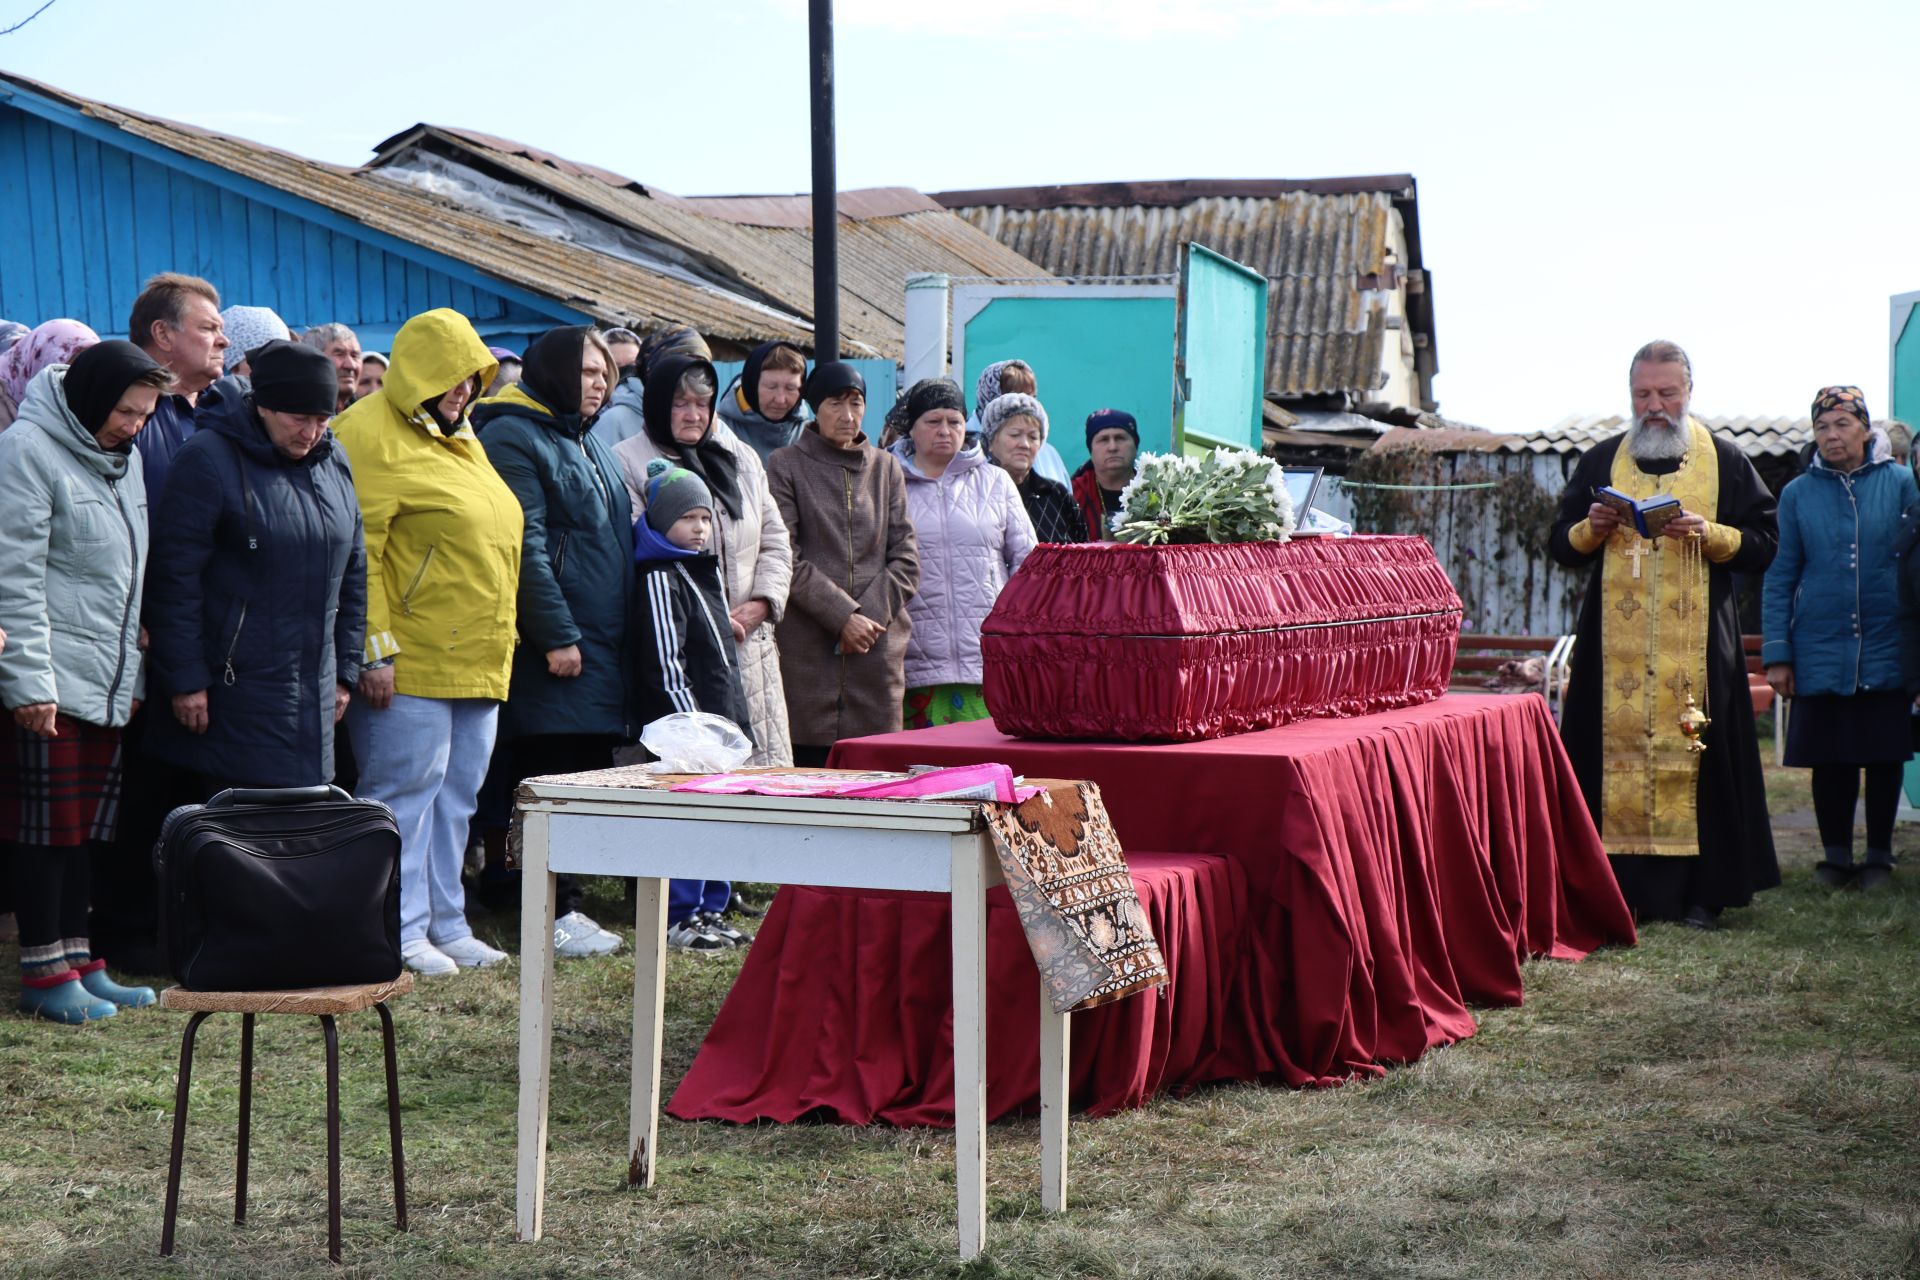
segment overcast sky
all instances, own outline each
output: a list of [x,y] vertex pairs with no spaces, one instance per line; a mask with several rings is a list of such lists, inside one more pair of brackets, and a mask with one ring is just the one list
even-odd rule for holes
[[[1798,416],[1822,384],[1858,382],[1877,414],[1887,403],[1889,295],[1919,289],[1920,2],[1627,0],[838,0],[840,185],[938,189],[1133,179],[1299,177],[1409,172],[1418,178],[1424,259],[1434,278],[1441,411],[1465,422],[1512,430],[1624,407],[1626,358],[1643,339],[1670,336],[1694,353],[1698,412]],[[803,191],[809,183],[805,0],[510,4],[484,0],[347,5],[63,0],[0,44],[0,66],[87,95],[340,163],[360,163],[380,139],[422,120],[509,136],[680,194]],[[27,16],[42,0],[0,0],[0,28]]]

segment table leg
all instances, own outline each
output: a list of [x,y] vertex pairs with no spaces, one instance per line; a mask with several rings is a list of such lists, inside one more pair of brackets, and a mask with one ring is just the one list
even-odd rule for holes
[[1040,1035],[1042,1182],[1042,1208],[1048,1211],[1059,1212],[1066,1208],[1067,1174],[1070,1037],[1070,1014],[1054,1012],[1050,994],[1043,984],[1040,996]]
[[983,856],[993,856],[982,836],[970,834],[953,839],[951,862],[951,926],[953,969],[955,1128],[959,1256],[964,1260],[978,1256],[983,1251],[986,1222],[985,1174],[986,1108],[985,1072],[986,1058],[984,1014],[986,987],[986,880]]
[[634,994],[628,1183],[636,1187],[650,1187],[654,1182],[657,1154],[658,1121],[661,1104],[661,1059],[663,1043],[666,917],[668,880],[658,878],[637,878],[634,954]]
[[552,1004],[554,985],[553,929],[556,891],[554,877],[549,871],[549,816],[543,812],[531,811],[517,815],[522,825],[521,867],[523,878],[519,1046],[519,1081],[516,1202],[516,1239],[538,1240],[542,1231],[551,1059]]

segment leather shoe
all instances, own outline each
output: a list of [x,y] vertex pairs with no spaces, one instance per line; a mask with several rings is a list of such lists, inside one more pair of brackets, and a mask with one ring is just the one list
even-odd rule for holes
[[1701,931],[1715,931],[1719,926],[1720,910],[1697,905],[1688,908],[1681,922],[1687,927]]

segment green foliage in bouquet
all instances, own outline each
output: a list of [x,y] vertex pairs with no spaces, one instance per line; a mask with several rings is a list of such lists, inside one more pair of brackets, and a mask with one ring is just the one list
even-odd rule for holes
[[1279,464],[1251,451],[1217,448],[1202,458],[1152,453],[1140,455],[1134,479],[1121,494],[1121,511],[1113,518],[1117,541],[1137,544],[1215,543],[1289,540],[1297,521]]

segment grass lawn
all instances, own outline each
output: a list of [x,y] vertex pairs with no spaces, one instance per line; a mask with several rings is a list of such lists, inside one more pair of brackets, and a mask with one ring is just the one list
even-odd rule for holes
[[[426,982],[397,1004],[412,1232],[392,1231],[377,1018],[343,1018],[345,1268],[326,1264],[320,1041],[312,1019],[263,1018],[258,1031],[249,1225],[230,1223],[238,1018],[217,1017],[201,1031],[177,1257],[157,1258],[180,1015],[145,1010],[76,1030],[0,1015],[0,1275],[43,1277],[509,1276],[1432,1277],[1920,1277],[1920,832],[1901,830],[1902,880],[1878,898],[1818,890],[1804,773],[1770,771],[1786,884],[1709,936],[1655,925],[1636,948],[1529,967],[1525,1008],[1480,1010],[1480,1034],[1374,1082],[1319,1092],[1224,1086],[1073,1128],[1072,1208],[1059,1219],[1038,1212],[1037,1125],[1011,1121],[990,1130],[991,1252],[968,1267],[953,1259],[951,1134],[806,1125],[739,1128],[662,1120],[661,1184],[648,1194],[625,1190],[630,961],[562,962],[545,1242],[512,1243],[517,969]],[[738,964],[674,955],[668,983],[667,1085],[683,1073]],[[0,947],[0,998],[13,1007],[18,956]],[[617,892],[588,906],[602,921],[620,916]],[[481,929],[502,945],[517,936],[507,920]]]

